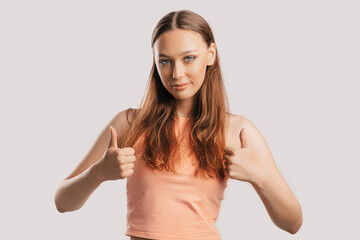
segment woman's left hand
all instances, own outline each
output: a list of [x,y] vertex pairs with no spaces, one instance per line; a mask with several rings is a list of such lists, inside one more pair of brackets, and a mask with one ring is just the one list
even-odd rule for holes
[[248,146],[246,134],[244,127],[240,132],[239,136],[240,138],[240,147],[238,148],[227,146],[223,149],[225,153],[223,157],[225,161],[225,165],[226,169],[229,173],[229,177],[235,179],[252,183],[254,182],[266,172],[266,170],[263,166],[253,150]]

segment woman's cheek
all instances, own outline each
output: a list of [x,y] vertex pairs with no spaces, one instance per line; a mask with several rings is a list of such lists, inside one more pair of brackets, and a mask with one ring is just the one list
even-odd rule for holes
[[204,80],[204,79],[206,71],[206,64],[204,63],[199,64],[196,68],[197,68],[197,80],[198,78],[200,82],[201,80],[201,84]]
[[192,65],[191,71],[194,78],[195,77],[198,81],[204,74],[204,72],[203,63],[199,61],[199,62],[196,63]]

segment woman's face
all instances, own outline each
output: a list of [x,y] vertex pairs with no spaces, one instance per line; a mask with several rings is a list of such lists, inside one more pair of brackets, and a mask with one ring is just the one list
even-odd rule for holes
[[[164,86],[177,100],[193,99],[193,97],[203,84],[204,79],[207,66],[213,64],[216,52],[214,42],[208,49],[205,42],[199,34],[195,32],[181,29],[174,30],[165,32],[155,41],[153,49],[154,59],[159,75]],[[188,84],[184,87],[175,87],[174,84]]]

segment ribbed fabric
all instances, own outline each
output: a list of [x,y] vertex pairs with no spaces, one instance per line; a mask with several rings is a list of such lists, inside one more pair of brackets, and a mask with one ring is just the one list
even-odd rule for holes
[[219,213],[221,202],[224,197],[224,191],[228,184],[227,179],[221,182],[220,180],[209,178],[195,178],[193,175],[197,166],[197,162],[194,154],[190,154],[186,151],[188,142],[184,136],[189,133],[183,127],[188,118],[176,118],[175,125],[175,132],[177,137],[183,137],[181,151],[181,159],[182,165],[176,168],[177,175],[170,171],[160,171],[152,169],[146,166],[142,158],[144,133],[133,146],[135,150],[136,159],[133,174],[127,178],[127,226],[126,235],[153,239],[166,240],[221,240],[220,232],[214,227]]

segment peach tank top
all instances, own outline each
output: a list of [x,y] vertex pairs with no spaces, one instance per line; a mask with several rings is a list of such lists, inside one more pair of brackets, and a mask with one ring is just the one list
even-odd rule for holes
[[214,227],[219,213],[221,202],[224,197],[224,191],[228,184],[228,179],[222,181],[211,178],[206,179],[202,178],[195,178],[194,174],[197,164],[195,154],[190,154],[186,152],[186,145],[188,144],[184,137],[184,124],[189,118],[175,118],[175,133],[177,138],[181,137],[181,166],[176,169],[177,174],[170,171],[160,171],[152,169],[146,166],[142,158],[144,134],[138,139],[134,145],[136,160],[134,164],[134,171],[132,175],[127,178],[126,188],[127,190],[127,229],[125,235],[154,239],[165,240],[221,240],[220,232]]

